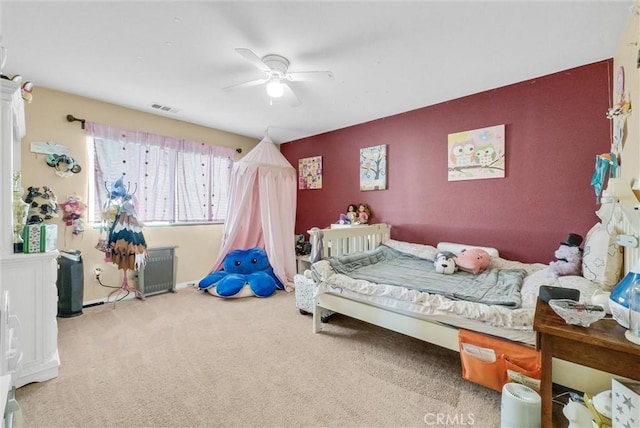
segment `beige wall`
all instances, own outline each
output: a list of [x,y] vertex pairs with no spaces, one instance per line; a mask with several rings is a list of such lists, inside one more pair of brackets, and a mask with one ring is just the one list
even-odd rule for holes
[[[90,121],[180,138],[236,148],[242,148],[244,155],[259,142],[253,139],[156,115],[133,110],[57,91],[36,87],[33,92],[33,101],[25,107],[27,133],[22,142],[22,183],[24,188],[50,186],[61,203],[71,194],[75,192],[87,203],[88,176],[92,172],[87,169],[86,135],[79,122],[70,123],[65,119],[68,114]],[[178,267],[177,282],[196,281],[208,273],[217,256],[223,231],[223,225],[193,225],[195,226],[145,227],[144,234],[149,247],[177,245]],[[80,237],[71,235],[70,228],[66,228],[59,217],[55,222],[58,226],[58,249],[77,249],[82,252],[84,265],[84,301],[88,302],[103,299],[113,290],[101,286],[95,281],[92,271],[97,265],[103,269],[102,282],[112,286],[119,286],[122,282],[122,273],[112,264],[104,262],[102,253],[94,248],[100,232],[86,223],[86,232]],[[30,153],[31,141],[53,141],[71,148],[71,156],[84,168],[81,172],[67,178],[57,176],[54,169],[45,164],[46,155]],[[236,160],[242,156],[237,154]]]
[[[640,16],[636,13],[630,13],[625,30],[618,45],[614,59],[613,82],[611,87],[615,88],[615,80],[618,68],[623,65],[625,72],[625,90],[630,96],[632,111],[626,122],[626,137],[623,143],[623,148],[620,158],[621,172],[620,177],[625,184],[629,184],[635,179],[640,180],[640,84],[639,52],[640,48]],[[635,191],[636,200],[629,200],[620,200],[629,205],[636,205],[640,199],[640,191]],[[611,93],[614,98],[613,103],[619,101],[614,88]],[[640,11],[640,1],[636,1],[636,11]]]

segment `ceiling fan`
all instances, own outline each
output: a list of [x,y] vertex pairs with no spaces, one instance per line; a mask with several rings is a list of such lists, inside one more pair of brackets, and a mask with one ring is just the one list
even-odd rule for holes
[[238,53],[257,68],[265,74],[263,78],[233,85],[223,88],[223,90],[227,91],[259,85],[266,84],[266,89],[268,94],[272,99],[286,96],[292,106],[296,106],[302,103],[288,83],[289,82],[302,82],[333,78],[333,73],[330,71],[306,71],[296,72],[288,71],[289,62],[285,57],[274,54],[270,54],[260,58],[254,52],[249,49],[243,48],[234,48]]

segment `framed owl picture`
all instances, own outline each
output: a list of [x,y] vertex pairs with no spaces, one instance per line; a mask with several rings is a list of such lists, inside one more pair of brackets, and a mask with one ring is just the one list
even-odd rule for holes
[[505,126],[500,124],[495,126],[455,133],[448,135],[448,181],[454,181],[497,178],[505,178]]

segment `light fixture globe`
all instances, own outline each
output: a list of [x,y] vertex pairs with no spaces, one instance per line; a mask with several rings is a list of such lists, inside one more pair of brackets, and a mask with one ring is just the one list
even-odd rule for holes
[[284,94],[284,85],[278,79],[274,79],[270,81],[269,81],[266,86],[266,90],[268,95],[273,98],[279,98],[283,96]]

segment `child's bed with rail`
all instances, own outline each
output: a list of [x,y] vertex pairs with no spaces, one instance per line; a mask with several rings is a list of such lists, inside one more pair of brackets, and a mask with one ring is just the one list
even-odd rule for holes
[[[625,248],[624,255],[615,243],[617,234],[638,237],[638,224],[628,217],[619,204],[609,204],[597,212],[602,221],[590,231],[585,240],[585,263],[590,263],[594,256],[600,257],[594,264],[603,264],[601,254],[607,259],[613,248],[618,252],[616,260],[604,260],[609,278],[595,277],[588,279],[582,276],[554,276],[544,264],[528,264],[502,259],[496,249],[484,248],[493,256],[488,270],[524,270],[526,274],[521,285],[521,304],[515,308],[460,300],[391,284],[381,284],[362,279],[354,279],[333,269],[330,259],[349,259],[354,253],[373,252],[382,247],[386,251],[397,252],[431,260],[439,250],[458,251],[472,246],[440,243],[436,247],[391,240],[391,225],[375,224],[365,227],[322,229],[313,228],[309,231],[313,254],[317,251],[323,259],[311,265],[311,274],[318,287],[313,320],[313,333],[321,332],[323,314],[332,311],[459,352],[459,329],[469,330],[532,346],[536,339],[533,329],[533,320],[539,287],[543,285],[576,288],[581,291],[581,300],[589,300],[596,290],[610,288],[622,274],[621,269],[625,272],[640,258],[639,246]],[[610,378],[607,374],[566,362],[554,360],[554,382],[582,391],[597,392],[610,385]],[[587,270],[592,274],[590,266]]]

